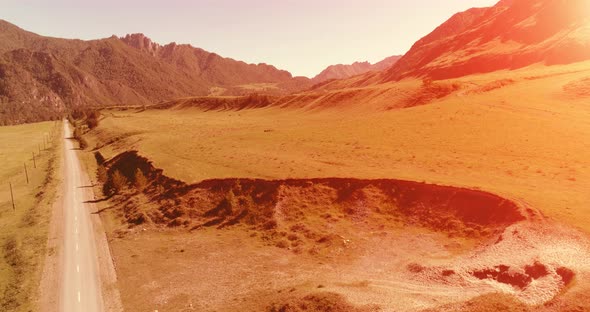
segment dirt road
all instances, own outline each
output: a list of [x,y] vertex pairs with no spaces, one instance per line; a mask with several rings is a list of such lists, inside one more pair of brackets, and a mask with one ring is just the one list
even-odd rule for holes
[[[88,199],[84,197],[84,189],[92,186],[84,185],[79,160],[75,150],[77,146],[73,140],[67,138],[63,146],[64,168],[64,187],[62,196],[64,209],[64,237],[61,299],[61,310],[66,312],[73,311],[81,311],[90,312],[103,310],[96,246],[90,214],[89,205],[85,203]],[[71,137],[71,130],[68,124],[64,121],[64,133],[66,138]]]

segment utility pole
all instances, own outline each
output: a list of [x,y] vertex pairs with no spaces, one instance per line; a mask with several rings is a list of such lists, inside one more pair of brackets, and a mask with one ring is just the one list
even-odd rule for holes
[[13,211],[15,211],[15,205],[13,193],[12,186],[11,182],[9,182],[10,187],[11,199],[12,201]]
[[27,184],[29,184],[29,180],[28,173],[26,165],[26,163],[24,163],[24,169],[26,177]]
[[34,152],[32,152],[33,159],[34,165],[35,170],[36,168],[36,161]]

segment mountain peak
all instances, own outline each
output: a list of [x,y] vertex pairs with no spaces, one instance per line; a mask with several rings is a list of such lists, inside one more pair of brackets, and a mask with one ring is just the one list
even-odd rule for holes
[[132,47],[147,53],[153,56],[156,56],[161,47],[158,43],[153,42],[150,38],[141,33],[136,33],[132,34],[128,34],[124,37],[119,38],[128,45]]

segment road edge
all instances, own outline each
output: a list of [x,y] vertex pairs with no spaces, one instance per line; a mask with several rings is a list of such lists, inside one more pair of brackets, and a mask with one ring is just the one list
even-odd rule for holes
[[[63,195],[58,191],[64,187],[64,180],[65,160],[62,143],[60,143],[57,163],[55,181],[56,195],[53,199],[52,208],[45,254],[38,291],[38,297],[34,304],[38,311],[51,312],[59,312],[61,305],[61,287],[63,271],[64,235],[64,220],[65,213],[63,205]],[[99,267],[99,280],[102,296],[101,300],[105,311],[121,312],[123,309],[117,284],[117,277],[106,234],[95,204],[87,204],[91,212],[91,219],[96,248],[97,260]],[[83,156],[84,151],[77,151],[80,163],[81,177],[86,183],[94,182],[89,178],[88,164]],[[87,188],[84,193],[84,198],[89,199],[96,198],[92,188]],[[67,140],[62,131],[61,136],[63,140]]]
[[60,129],[59,134],[60,142],[57,147],[58,151],[56,153],[57,158],[56,165],[54,169],[55,174],[52,183],[55,182],[55,195],[52,199],[51,208],[51,213],[48,230],[48,234],[40,280],[38,290],[38,296],[35,302],[35,306],[39,311],[54,312],[59,311],[61,300],[60,292],[63,263],[63,243],[64,239],[63,220],[64,216],[63,197],[59,190],[63,188],[64,182],[63,173],[65,166],[65,159],[63,153],[63,140],[65,140],[64,133]]
[[[118,286],[118,282],[114,259],[113,259],[110,247],[104,226],[98,209],[98,205],[89,202],[88,206],[91,211],[91,219],[93,231],[96,246],[97,260],[99,267],[99,281],[101,286],[103,306],[105,311],[121,312],[124,311]],[[95,200],[97,197],[94,190],[97,183],[96,179],[92,179],[89,173],[94,171],[90,167],[84,150],[76,151],[80,162],[81,172],[81,179],[94,187],[86,188],[84,193],[87,200]]]

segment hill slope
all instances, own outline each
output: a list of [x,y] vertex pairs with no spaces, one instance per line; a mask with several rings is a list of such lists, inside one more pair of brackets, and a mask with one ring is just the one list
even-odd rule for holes
[[471,9],[455,15],[428,35],[416,42],[408,53],[383,75],[382,81],[392,81],[407,77],[426,76],[436,79],[454,78],[471,74],[518,68],[542,62],[548,65],[570,63],[590,59],[590,2],[585,0],[503,0],[493,7]]
[[23,30],[7,22],[0,20],[0,125],[35,121],[57,117],[64,109],[88,105],[147,104],[156,103],[167,99],[195,95],[209,95],[213,90],[218,94],[245,94],[255,92],[282,94],[310,86],[309,79],[301,77],[293,78],[290,73],[265,64],[249,64],[220,56],[188,45],[171,44],[160,46],[141,34],[129,35],[123,38],[112,37],[93,41],[72,40],[44,37]]
[[[177,106],[182,107],[193,106],[208,110],[221,109],[240,109],[269,106],[286,108],[319,109],[363,107],[379,110],[391,110],[429,104],[453,95],[459,96],[490,91],[530,78],[565,74],[569,72],[587,72],[589,68],[590,52],[590,2],[583,0],[504,0],[489,8],[474,8],[455,15],[432,32],[414,44],[411,50],[387,70],[379,72],[369,72],[342,79],[324,81],[301,93],[278,97],[229,99],[225,98],[191,98],[168,102],[165,107]],[[567,87],[581,97],[588,93],[587,80],[581,80]],[[470,75],[488,73],[496,76],[491,80],[482,82]],[[353,66],[331,67],[335,73],[340,69],[343,76],[353,70]],[[497,71],[520,69],[524,70],[511,73]],[[540,65],[529,71],[526,67],[534,64]],[[367,66],[360,63],[356,67]],[[428,77],[439,81],[431,81]]]

